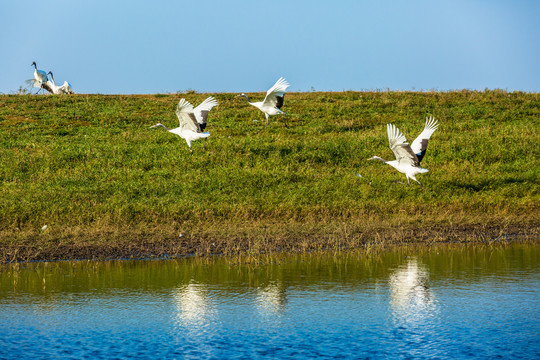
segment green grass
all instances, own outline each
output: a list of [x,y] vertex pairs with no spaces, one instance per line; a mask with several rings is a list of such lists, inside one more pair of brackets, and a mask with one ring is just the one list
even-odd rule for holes
[[[181,96],[196,105],[209,94],[118,96],[90,95],[58,96],[0,95],[0,246],[11,251],[22,243],[43,244],[109,244],[120,238],[176,239],[181,231],[189,241],[228,239],[229,245],[250,238],[249,248],[257,248],[264,237],[286,239],[301,244],[307,238],[338,234],[351,237],[367,229],[410,229],[413,237],[423,229],[438,229],[429,236],[450,232],[453,227],[512,228],[530,229],[539,227],[540,136],[540,95],[496,90],[418,93],[396,92],[291,93],[286,95],[287,129],[279,117],[271,117],[270,125],[259,133],[265,115],[232,94],[216,94],[219,105],[210,112],[208,130],[211,134],[204,152],[201,140],[193,144],[194,156],[190,155],[184,140],[161,129],[148,129],[159,121],[170,127],[178,126],[174,111]],[[394,122],[411,142],[422,131],[426,116],[433,115],[441,125],[433,135],[422,165],[431,171],[417,177],[425,186],[404,186],[390,181],[406,181],[405,176],[383,163],[365,161],[374,154],[393,160],[386,135],[386,123]],[[255,98],[262,98],[264,94],[251,94]],[[44,232],[40,230],[45,223],[49,228]]]

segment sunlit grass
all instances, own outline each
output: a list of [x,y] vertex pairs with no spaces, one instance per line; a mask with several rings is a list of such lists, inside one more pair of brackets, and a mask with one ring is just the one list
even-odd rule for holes
[[[161,129],[148,129],[159,121],[171,127],[176,126],[175,106],[182,96],[195,104],[207,98],[207,94],[128,96],[82,95],[58,96],[0,95],[0,178],[2,182],[0,197],[0,243],[11,244],[15,238],[42,239],[41,227],[47,223],[50,242],[76,230],[78,234],[119,231],[129,237],[144,232],[146,237],[177,238],[179,231],[190,235],[190,239],[228,237],[237,241],[248,233],[292,239],[319,236],[327,231],[341,234],[348,225],[353,233],[369,228],[447,228],[453,226],[539,226],[539,138],[540,98],[538,94],[499,91],[424,93],[388,92],[293,93],[286,95],[287,129],[279,117],[272,117],[270,125],[258,134],[265,116],[231,94],[214,94],[220,105],[211,111],[207,129],[211,134],[204,152],[201,141],[193,143],[193,157],[183,140]],[[374,154],[393,160],[386,136],[385,123],[394,122],[411,142],[422,130],[426,116],[433,116],[440,122],[422,164],[431,171],[418,177],[426,187],[399,185],[391,181],[405,181],[405,176],[385,164],[365,161]]]

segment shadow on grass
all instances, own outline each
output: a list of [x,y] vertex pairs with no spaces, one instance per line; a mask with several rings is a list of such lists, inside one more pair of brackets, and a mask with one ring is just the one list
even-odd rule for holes
[[539,182],[531,179],[527,179],[511,177],[506,178],[502,178],[496,179],[492,181],[487,180],[470,182],[468,183],[463,180],[456,180],[450,181],[446,183],[449,187],[468,190],[476,192],[493,189],[501,187],[506,187],[510,185],[523,185],[528,183],[531,185],[539,185]]

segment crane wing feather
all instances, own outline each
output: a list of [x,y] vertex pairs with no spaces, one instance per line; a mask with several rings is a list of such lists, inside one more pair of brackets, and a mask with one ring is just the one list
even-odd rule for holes
[[276,96],[276,104],[275,106],[280,110],[284,103],[284,95],[282,96]]
[[203,102],[193,109],[197,122],[202,125],[202,124],[206,124],[207,119],[209,111],[215,106],[219,104],[218,103],[217,100],[213,97],[208,97],[208,98],[203,101]]
[[176,113],[177,117],[178,117],[181,130],[190,130],[198,133],[201,132],[200,127],[193,111],[193,105],[186,100],[182,98],[179,102],[177,106]]
[[287,89],[290,85],[285,79],[281,77],[267,92],[266,96],[263,102],[263,106],[270,106],[280,108],[283,106],[284,95]]
[[419,166],[419,162],[417,156],[412,150],[410,146],[407,142],[406,138],[400,130],[393,124],[387,124],[387,131],[389,142],[390,148],[394,153],[399,164],[409,164],[413,166]]
[[40,88],[42,82],[39,81],[35,79],[29,79],[25,81],[25,84],[30,87]]
[[74,93],[72,89],[71,84],[70,84],[66,81],[65,80],[62,86],[60,86],[61,91],[65,93],[66,94],[72,94]]
[[413,142],[411,146],[412,151],[417,155],[419,163],[425,155],[427,148],[428,142],[432,134],[437,130],[438,126],[437,120],[432,117],[426,117],[426,121],[424,129],[420,134]]

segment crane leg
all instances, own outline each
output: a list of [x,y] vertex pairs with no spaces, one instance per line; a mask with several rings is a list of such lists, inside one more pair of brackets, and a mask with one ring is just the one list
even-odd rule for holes
[[283,119],[285,128],[289,128],[288,127],[286,120],[286,113],[283,113]]
[[206,144],[207,138],[205,138],[203,145],[203,149],[206,150]]

